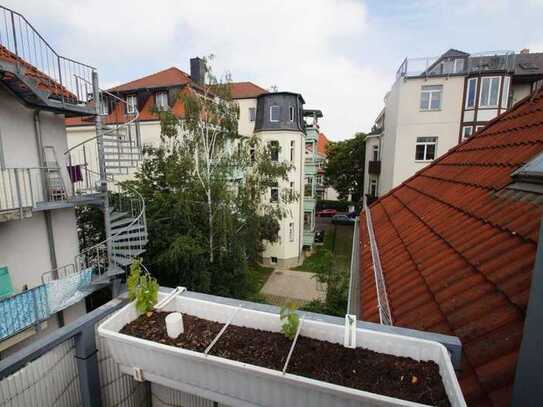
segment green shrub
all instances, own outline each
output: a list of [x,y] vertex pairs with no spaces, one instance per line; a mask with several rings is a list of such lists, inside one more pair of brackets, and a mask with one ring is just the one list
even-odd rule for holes
[[141,269],[141,261],[137,259],[133,261],[133,262],[130,268],[130,273],[127,279],[128,297],[130,301],[136,301],[136,310],[141,314],[151,311],[153,307],[157,302],[159,285],[156,279],[154,278],[147,272],[142,274]]
[[296,307],[294,303],[290,303],[283,306],[280,311],[280,318],[283,322],[281,331],[285,336],[291,340],[293,340],[296,335],[298,329],[299,323],[299,317],[296,312]]

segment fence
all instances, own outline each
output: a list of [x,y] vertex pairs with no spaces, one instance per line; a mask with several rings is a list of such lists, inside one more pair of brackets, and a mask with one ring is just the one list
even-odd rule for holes
[[47,291],[46,286],[42,285],[4,299],[0,300],[0,340],[3,340],[16,334],[49,318],[49,312],[47,300]]

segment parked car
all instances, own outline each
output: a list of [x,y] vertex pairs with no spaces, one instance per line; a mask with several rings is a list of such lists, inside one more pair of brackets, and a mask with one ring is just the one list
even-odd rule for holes
[[354,224],[355,220],[356,219],[351,218],[346,215],[342,214],[338,215],[333,216],[331,222],[334,224],[343,224],[347,225]]
[[347,215],[349,218],[354,219],[358,216],[358,212],[354,211],[350,212]]
[[317,216],[322,217],[332,217],[336,215],[337,211],[334,209],[325,209],[318,212],[317,211]]

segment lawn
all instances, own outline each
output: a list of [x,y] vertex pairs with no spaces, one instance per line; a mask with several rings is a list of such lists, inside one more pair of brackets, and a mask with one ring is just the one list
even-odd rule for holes
[[324,244],[315,248],[315,252],[305,260],[303,265],[297,268],[297,270],[312,272],[316,273],[320,270],[329,270],[326,277],[327,285],[327,294],[325,302],[313,301],[302,308],[305,310],[320,313],[339,316],[344,316],[346,311],[352,246],[352,241],[353,227],[345,225],[327,225]]
[[247,295],[247,300],[255,302],[259,302],[263,303],[266,302],[265,298],[259,293],[273,271],[273,268],[266,267],[256,264],[250,264],[248,267],[248,274],[250,291]]

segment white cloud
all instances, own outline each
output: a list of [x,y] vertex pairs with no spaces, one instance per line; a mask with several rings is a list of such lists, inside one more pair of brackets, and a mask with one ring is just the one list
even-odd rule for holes
[[123,82],[175,64],[187,70],[189,56],[215,54],[216,69],[219,73],[227,70],[232,73],[234,80],[251,80],[265,87],[276,85],[282,90],[289,90],[302,93],[309,107],[322,109],[325,116],[321,123],[324,131],[333,139],[349,138],[354,132],[368,130],[382,105],[382,98],[389,85],[386,77],[368,66],[358,64],[342,52],[342,44],[359,44],[367,33],[367,12],[363,2],[347,0],[307,0],[293,1],[273,0],[258,2],[232,0],[227,3],[208,0],[193,2],[167,0],[143,1],[92,1],[54,0],[46,3],[36,0],[12,5],[24,14],[47,36],[49,30],[54,32],[55,47],[67,55],[98,66],[103,83]]

